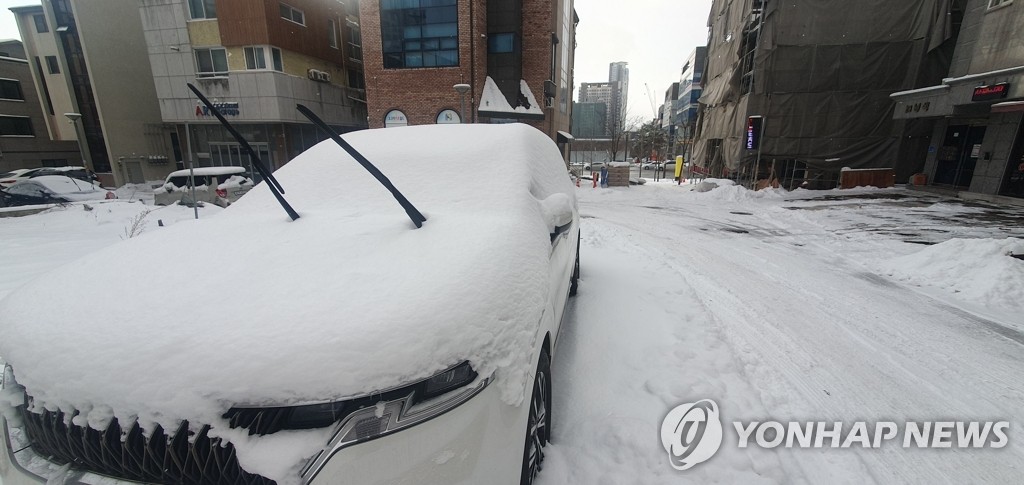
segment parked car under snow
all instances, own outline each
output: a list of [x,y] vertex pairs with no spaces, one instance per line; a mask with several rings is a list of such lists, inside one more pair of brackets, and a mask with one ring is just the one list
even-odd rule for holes
[[198,201],[226,206],[236,201],[253,187],[253,180],[245,176],[246,171],[243,167],[231,166],[224,167],[202,167],[191,170],[178,170],[168,175],[163,185],[154,190],[154,205],[170,205],[180,202],[183,198],[191,199],[192,180],[195,179],[195,200]]
[[[132,483],[361,484],[384,483],[451,484],[530,484],[539,470],[551,423],[551,367],[563,314],[578,279],[579,219],[574,190],[557,146],[538,130],[525,125],[466,125],[377,129],[346,134],[345,139],[372,161],[426,218],[419,229],[381,185],[330,139],[315,146],[274,173],[300,218],[289,220],[264,182],[216,216],[146,232],[41,277],[0,300],[0,354],[6,359],[4,401],[11,403],[0,445],[0,475],[6,485],[48,480],[63,483]],[[477,160],[496,160],[504,167],[500,183],[481,182],[474,168]],[[123,276],[141,268],[160,271],[159,290]],[[322,180],[345,180],[341,187]]]
[[8,207],[32,205],[59,204],[94,200],[111,199],[116,198],[115,194],[90,182],[63,175],[43,175],[20,180],[8,187],[0,189],[0,207]]

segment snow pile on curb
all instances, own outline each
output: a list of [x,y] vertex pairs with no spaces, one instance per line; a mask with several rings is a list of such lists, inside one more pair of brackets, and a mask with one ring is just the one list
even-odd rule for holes
[[884,273],[897,279],[914,285],[940,288],[957,294],[960,299],[974,303],[1016,311],[1024,311],[1024,261],[1013,258],[1009,254],[1024,254],[1024,239],[1017,238],[999,239],[953,239],[924,249],[915,253],[890,260],[882,264],[881,268]]
[[736,202],[759,199],[782,199],[785,195],[787,191],[780,189],[765,189],[757,191],[750,190],[743,186],[735,184],[735,181],[724,179],[708,179],[701,183],[710,182],[718,184],[718,187],[706,192],[706,196],[717,200],[729,202]]

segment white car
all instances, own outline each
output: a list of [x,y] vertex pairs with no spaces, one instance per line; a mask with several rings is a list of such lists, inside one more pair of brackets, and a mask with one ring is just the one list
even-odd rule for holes
[[169,205],[177,203],[184,197],[190,199],[192,185],[191,180],[195,179],[195,200],[226,206],[236,201],[253,187],[253,180],[245,176],[246,171],[243,167],[235,166],[225,166],[223,167],[202,167],[175,171],[168,175],[163,185],[154,190],[154,205]]
[[27,175],[35,169],[17,169],[6,173],[0,174],[0,188],[6,188],[21,180],[30,178]]
[[87,181],[61,175],[43,175],[21,180],[8,187],[0,189],[0,205],[9,207],[31,205],[60,204],[93,200],[112,199],[117,198],[114,193]]
[[[144,233],[46,274],[0,300],[0,353],[7,362],[2,402],[10,403],[0,444],[0,477],[5,485],[29,483],[300,484],[530,484],[539,470],[550,428],[551,368],[563,314],[578,280],[579,217],[574,190],[557,146],[539,130],[522,124],[420,126],[358,131],[343,137],[381,170],[426,219],[421,228],[378,182],[330,139],[316,145],[274,173],[299,218],[290,221],[265,182],[215,216]],[[481,184],[474,168],[480,159],[499,160],[505,168],[501,184]],[[128,277],[146,267],[160,273],[160,287]]]

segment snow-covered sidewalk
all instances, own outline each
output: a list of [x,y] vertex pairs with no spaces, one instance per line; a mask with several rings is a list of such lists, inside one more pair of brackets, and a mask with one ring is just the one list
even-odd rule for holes
[[[554,442],[540,483],[1009,483],[1018,480],[1024,464],[1024,449],[1017,444],[1016,429],[1024,420],[1024,319],[1021,315],[1024,262],[1005,255],[1024,250],[1024,240],[1003,238],[1024,235],[1024,223],[1012,213],[895,189],[816,192],[751,192],[728,185],[704,194],[665,183],[641,187],[579,191],[583,216],[582,280],[555,362]],[[723,421],[827,421],[1010,421],[1009,445],[1001,449],[903,449],[897,442],[879,449],[740,449],[729,423],[721,449],[711,460],[686,471],[672,470],[658,436],[662,419],[675,405],[710,398],[719,404]],[[939,271],[929,270],[936,260],[952,260]],[[974,238],[930,245],[953,237]]]

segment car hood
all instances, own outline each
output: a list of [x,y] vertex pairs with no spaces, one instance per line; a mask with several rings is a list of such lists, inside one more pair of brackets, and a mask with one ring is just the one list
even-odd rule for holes
[[[557,148],[540,132],[524,125],[466,125],[399,128],[351,133],[344,137],[378,166],[429,219],[417,230],[388,192],[331,141],[322,142],[275,173],[301,218],[291,222],[263,183],[217,216],[154,230],[118,244],[38,278],[0,301],[0,351],[38,406],[82,413],[97,428],[111,417],[173,426],[180,420],[211,424],[234,405],[286,405],[346,398],[412,382],[468,359],[481,375],[499,374],[507,402],[520,401],[540,318],[548,300],[549,227],[538,201],[556,193],[575,197]],[[477,160],[502,160],[500,177],[494,181],[478,170]],[[141,269],[151,270],[145,281],[128,277]]]

